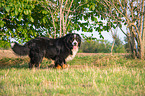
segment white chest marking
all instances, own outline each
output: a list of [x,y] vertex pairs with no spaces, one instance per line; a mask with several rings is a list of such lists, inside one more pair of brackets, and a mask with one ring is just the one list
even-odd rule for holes
[[72,49],[72,55],[70,55],[64,60],[68,61],[72,60],[74,58],[78,51],[78,48],[74,49]]
[[16,43],[11,43],[11,48],[13,48],[15,44]]

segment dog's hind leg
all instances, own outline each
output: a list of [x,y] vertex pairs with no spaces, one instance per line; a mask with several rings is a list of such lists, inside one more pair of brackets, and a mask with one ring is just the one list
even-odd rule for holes
[[40,64],[42,61],[43,57],[44,56],[39,54],[37,57],[36,59],[35,57],[35,66],[38,70],[40,68],[41,64]]
[[29,68],[32,69],[33,68],[35,64],[34,64],[33,60],[30,59]]
[[41,64],[39,64],[43,61],[41,60],[43,59],[39,60],[38,57],[36,61],[36,57],[35,59],[32,59],[29,64],[29,68],[33,68],[35,66],[38,70],[40,68]]
[[30,50],[30,56],[29,54],[30,59],[31,59],[29,64],[29,68],[33,68],[33,66],[34,64],[36,68],[39,69],[40,68],[40,64],[42,61],[44,55],[43,52],[41,54],[40,51],[38,51],[34,48]]

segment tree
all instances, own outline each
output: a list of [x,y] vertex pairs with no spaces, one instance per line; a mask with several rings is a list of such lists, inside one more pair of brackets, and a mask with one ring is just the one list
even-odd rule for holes
[[[143,59],[145,51],[144,53],[145,43],[144,45],[145,39],[145,16],[144,5],[145,1],[143,0],[103,0],[99,2],[105,6],[105,14],[108,18],[108,23],[109,21],[111,26],[117,27],[117,25],[126,36],[127,36],[128,42],[130,45],[130,47],[133,59],[134,58],[139,58]],[[124,31],[122,27],[122,24],[126,26],[127,28],[127,32]],[[104,14],[103,12],[102,14]]]
[[[102,5],[98,5],[100,4],[95,0],[90,0],[92,1],[86,0],[46,0],[42,0],[40,4],[42,5],[45,10],[49,11],[51,15],[50,18],[51,21],[53,25],[51,31],[53,31],[55,35],[53,36],[56,37],[59,35],[59,37],[60,37],[68,32],[72,32],[72,30],[82,30],[84,32],[92,32],[94,27],[100,34],[100,37],[104,38],[103,37],[101,34],[102,31],[104,30],[108,30],[108,27],[104,26],[102,22],[103,21],[98,21],[97,16],[100,17],[100,14],[95,11],[97,8],[99,11],[103,11],[104,10]],[[97,27],[93,25],[99,24],[99,26]],[[96,22],[94,23],[90,23],[91,21]],[[80,22],[83,20],[85,20],[85,22]],[[105,19],[103,16],[101,19]],[[99,28],[102,27],[104,28]],[[99,6],[96,6],[97,5]],[[101,7],[103,8],[100,8]]]
[[[39,36],[46,36],[50,37],[55,38],[59,36],[60,37],[68,32],[72,32],[74,30],[78,30],[82,29],[83,32],[92,32],[93,28],[100,33],[100,37],[102,37],[101,32],[101,31],[105,30],[109,30],[108,29],[105,24],[105,27],[101,21],[98,21],[97,16],[100,17],[100,14],[95,11],[97,8],[100,12],[104,10],[104,9],[102,5],[98,5],[100,4],[95,0],[87,1],[89,0],[20,0],[22,1],[16,0],[2,0],[0,3],[0,31],[1,31],[0,36],[0,40],[10,41],[11,38],[14,38],[21,42],[21,43],[29,40],[32,38]],[[90,21],[94,21],[96,23],[90,23]],[[105,19],[105,17],[101,17],[101,19]],[[99,24],[99,27],[94,25]],[[83,20],[86,22],[81,22]]]
[[51,15],[51,17],[50,17],[52,21],[53,26],[51,31],[55,32],[54,33],[54,37],[57,37],[58,34],[60,38],[61,36],[66,34],[68,32],[72,32],[72,30],[80,30],[80,22],[77,21],[82,18],[78,15],[86,14],[84,13],[86,9],[85,9],[88,3],[83,0],[81,1],[83,2],[77,2],[74,0],[47,0],[45,1],[41,1],[42,6],[46,9],[45,10],[49,11]]
[[113,40],[112,46],[111,49],[111,54],[112,54],[115,42],[115,41],[117,37],[117,28],[114,32],[111,28],[111,33]]

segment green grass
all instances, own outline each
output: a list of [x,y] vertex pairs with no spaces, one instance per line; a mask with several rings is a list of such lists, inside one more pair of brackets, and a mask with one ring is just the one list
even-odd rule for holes
[[98,55],[100,56],[77,56],[74,60],[67,62],[70,66],[69,68],[65,69],[59,70],[52,68],[47,68],[47,66],[49,66],[51,62],[47,60],[44,60],[40,69],[38,70],[34,69],[30,70],[28,67],[29,58],[4,58],[0,60],[1,65],[0,72],[0,95],[16,96],[20,96],[24,95],[29,96],[47,96],[56,95],[54,96],[63,95],[72,96],[72,95],[76,96],[80,95],[87,96],[95,96],[93,95],[99,96],[97,95],[106,96],[104,95],[111,96],[115,95],[120,96],[124,95],[127,96],[144,96],[145,94],[145,60],[133,59],[122,56]]

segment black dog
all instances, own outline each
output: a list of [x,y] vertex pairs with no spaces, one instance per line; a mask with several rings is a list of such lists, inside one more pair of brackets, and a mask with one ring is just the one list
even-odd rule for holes
[[29,55],[30,59],[29,68],[32,68],[34,64],[35,66],[35,67],[39,68],[42,61],[43,57],[45,57],[49,59],[51,59],[55,61],[55,67],[58,68],[65,68],[66,66],[66,61],[68,60],[72,60],[75,56],[81,43],[81,38],[78,34],[72,33],[71,33],[61,38],[53,39],[52,39],[45,37],[38,37],[29,41],[24,45],[20,45],[17,43],[13,43],[12,46],[13,51],[17,54],[22,56],[27,55]]

